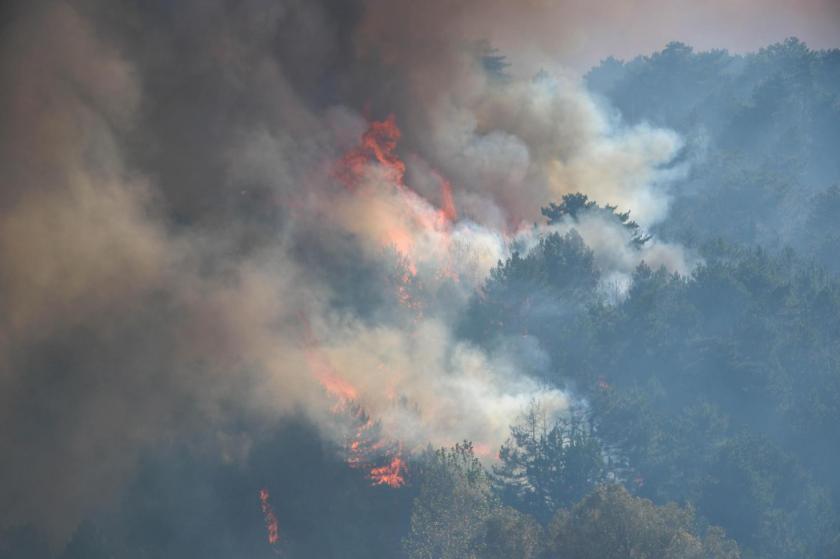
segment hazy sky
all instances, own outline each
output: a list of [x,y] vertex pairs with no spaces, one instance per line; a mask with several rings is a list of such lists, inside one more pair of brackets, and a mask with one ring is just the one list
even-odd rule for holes
[[[660,49],[670,41],[679,40],[700,49],[723,48],[737,52],[754,50],[794,35],[813,48],[840,47],[840,0],[618,0],[603,1],[581,0],[525,0],[521,2],[489,1],[482,11],[486,16],[475,24],[503,51],[520,52],[530,48],[529,57],[549,54],[562,57],[564,63],[582,70],[609,55],[626,58]],[[514,4],[519,17],[511,17],[511,8]]]

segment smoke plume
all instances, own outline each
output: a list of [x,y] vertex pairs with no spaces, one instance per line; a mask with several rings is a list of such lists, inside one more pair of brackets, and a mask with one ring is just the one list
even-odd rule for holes
[[[111,499],[131,475],[139,455],[156,444],[233,430],[241,417],[267,423],[300,409],[334,433],[337,406],[356,404],[378,421],[386,437],[409,449],[470,439],[492,455],[518,413],[534,398],[561,412],[573,397],[561,387],[544,387],[529,373],[547,363],[524,363],[504,347],[489,353],[455,336],[456,319],[497,262],[546,231],[568,229],[571,224],[541,225],[540,206],[575,191],[632,212],[644,227],[662,220],[668,209],[667,185],[682,169],[671,164],[682,145],[675,133],[646,126],[628,127],[598,107],[575,78],[552,66],[539,74],[487,70],[489,20],[471,17],[478,3],[438,3],[427,9],[411,2],[251,1],[196,0],[160,2],[80,0],[20,3],[4,13],[0,80],[0,385],[0,527],[33,522],[59,543],[85,514]],[[679,246],[653,242],[641,252],[629,248],[625,230],[593,217],[575,224],[605,274],[628,275],[641,260],[686,274],[694,262]]]

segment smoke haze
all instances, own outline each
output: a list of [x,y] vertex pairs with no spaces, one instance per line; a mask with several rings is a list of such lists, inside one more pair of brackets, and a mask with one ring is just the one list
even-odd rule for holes
[[[644,17],[621,48],[609,41],[629,8],[568,2],[438,2],[427,7],[411,2],[250,1],[118,2],[21,2],[4,13],[0,81],[0,456],[0,527],[35,522],[58,546],[83,516],[120,493],[144,450],[164,442],[234,433],[241,419],[267,424],[300,409],[337,438],[335,407],[352,399],[381,424],[385,436],[410,450],[468,439],[493,450],[506,438],[510,423],[532,399],[560,413],[576,398],[570,387],[547,386],[537,380],[548,363],[536,346],[526,362],[507,344],[489,352],[455,336],[456,321],[495,264],[550,231],[578,230],[603,274],[624,285],[639,262],[687,275],[700,259],[681,245],[654,240],[641,250],[631,249],[627,230],[594,216],[546,226],[539,208],[574,191],[627,211],[646,229],[662,221],[670,210],[669,184],[688,170],[679,134],[644,124],[630,126],[594,100],[567,66],[585,65],[608,53],[623,54],[658,47],[672,37],[648,33]],[[819,42],[829,41],[837,20],[808,19],[806,9],[797,24]],[[520,65],[511,74],[495,75],[483,63],[491,45]],[[779,37],[773,21],[743,36],[731,34],[734,49]],[[726,35],[758,9],[747,2],[735,7]],[[691,41],[683,21],[665,28]],[[375,122],[399,128],[369,135]],[[814,0],[809,10],[836,10]],[[701,22],[714,8],[695,8]],[[593,20],[610,24],[588,33]],[[516,42],[526,28],[532,43]],[[678,6],[662,15],[676,21]]]

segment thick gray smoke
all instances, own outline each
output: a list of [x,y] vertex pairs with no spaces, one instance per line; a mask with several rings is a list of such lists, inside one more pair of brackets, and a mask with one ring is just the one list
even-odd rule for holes
[[[386,435],[410,448],[470,438],[491,451],[502,441],[513,418],[534,398],[559,411],[569,403],[567,392],[532,381],[531,368],[545,366],[537,348],[528,365],[502,349],[489,354],[456,339],[452,329],[459,313],[496,261],[538,234],[539,208],[565,193],[578,192],[632,211],[644,226],[653,224],[668,212],[667,183],[680,169],[669,165],[682,145],[674,133],[642,126],[629,129],[598,108],[576,80],[551,67],[538,78],[490,75],[481,64],[485,51],[467,3],[445,10],[419,10],[410,2],[248,1],[196,0],[161,2],[79,0],[63,2],[23,2],[4,13],[0,81],[0,448],[0,527],[34,521],[58,543],[72,531],[79,518],[117,493],[145,448],[197,434],[223,436],[240,417],[266,423],[300,408],[329,429],[334,406],[351,398],[380,420]],[[685,274],[693,262],[679,247],[655,242],[644,252],[630,251],[624,230],[594,218],[576,225],[605,274],[627,275],[642,259]],[[358,146],[373,121],[396,124],[403,132],[395,151],[377,159]],[[407,162],[404,178],[395,158]]]

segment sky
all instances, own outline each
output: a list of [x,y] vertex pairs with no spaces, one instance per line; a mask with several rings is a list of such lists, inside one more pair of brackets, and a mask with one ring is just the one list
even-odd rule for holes
[[[705,1],[683,0],[641,0],[590,2],[583,0],[526,0],[522,2],[495,2],[501,13],[497,16],[491,8],[486,14],[484,34],[504,52],[520,53],[523,58],[560,57],[561,62],[582,72],[608,56],[625,59],[659,50],[670,41],[680,41],[700,50],[724,48],[732,52],[749,52],[794,35],[816,49],[837,48],[840,44],[840,2],[836,0],[711,0]],[[507,10],[513,5],[518,5],[521,18],[507,18]],[[495,25],[493,21],[505,21],[506,25]]]

